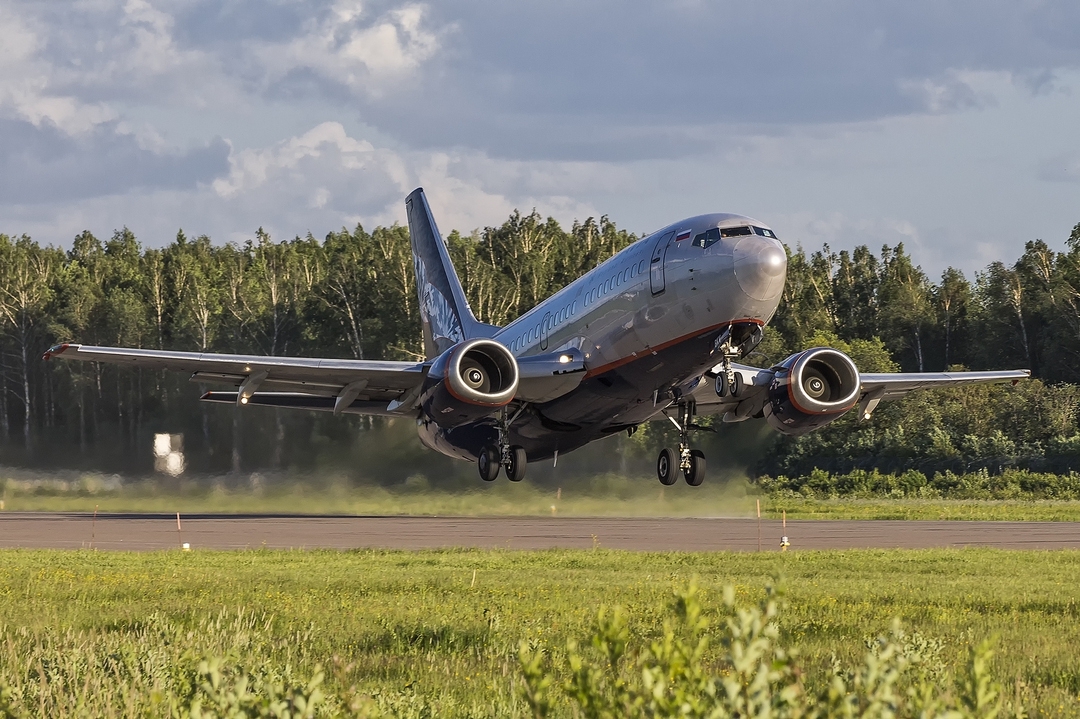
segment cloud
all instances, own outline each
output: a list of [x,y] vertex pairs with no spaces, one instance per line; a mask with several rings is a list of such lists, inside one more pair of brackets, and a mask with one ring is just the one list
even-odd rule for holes
[[[565,223],[598,214],[593,206],[572,197],[583,185],[597,180],[597,173],[586,167],[535,166],[513,161],[502,161],[471,152],[399,152],[349,135],[340,123],[324,122],[303,133],[265,147],[240,150],[223,157],[217,144],[173,159],[175,183],[132,183],[125,195],[79,191],[86,186],[109,181],[108,168],[77,183],[68,193],[67,210],[58,215],[48,206],[33,203],[37,195],[27,191],[3,207],[6,229],[29,232],[46,242],[63,242],[84,228],[104,235],[121,226],[128,226],[148,245],[162,245],[181,227],[190,234],[209,234],[218,242],[246,240],[261,226],[278,238],[314,233],[317,237],[342,226],[405,223],[404,196],[417,186],[425,186],[439,226],[446,233],[455,228],[464,232],[502,222],[515,208],[536,209]],[[141,158],[143,163],[167,161],[152,154]],[[70,154],[59,151],[56,162],[70,162]],[[129,180],[139,172],[114,173]],[[17,188],[0,186],[0,192],[12,192]],[[153,176],[153,167],[142,172]]]
[[438,35],[424,26],[426,6],[413,4],[389,10],[369,22],[364,3],[354,0],[340,0],[316,17],[305,22],[300,33],[286,41],[252,41],[248,47],[270,84],[308,70],[326,80],[341,84],[354,93],[378,96],[393,82],[403,80],[437,52],[439,45]]
[[227,170],[228,144],[219,138],[186,151],[158,152],[142,147],[136,136],[119,132],[114,124],[105,124],[74,136],[51,124],[35,125],[24,120],[0,120],[0,207],[22,204],[46,204],[51,206],[77,199],[159,188],[195,188],[198,182],[208,182]]

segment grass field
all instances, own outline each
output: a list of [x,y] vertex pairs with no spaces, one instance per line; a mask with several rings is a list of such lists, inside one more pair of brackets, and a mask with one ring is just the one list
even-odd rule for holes
[[568,639],[585,637],[602,602],[627,608],[634,637],[656,637],[673,590],[698,575],[706,609],[716,610],[721,585],[733,584],[740,599],[756,602],[772,575],[782,573],[789,602],[781,621],[784,638],[800,648],[808,685],[818,681],[834,658],[854,666],[865,651],[866,640],[887,631],[894,616],[909,630],[941,642],[941,657],[948,668],[959,668],[970,645],[988,636],[998,637],[994,673],[1036,716],[1080,716],[1080,664],[1074,647],[1080,645],[1080,554],[1073,552],[1013,552],[984,550],[795,552],[784,555],[624,553],[600,549],[591,551],[281,552],[103,553],[11,550],[0,552],[0,673],[10,701],[36,715],[59,716],[75,712],[80,697],[87,716],[163,715],[159,702],[170,687],[190,680],[193,663],[205,656],[224,656],[258,674],[302,682],[320,664],[327,668],[326,692],[341,697],[350,686],[400,716],[525,716],[516,653],[522,638],[541,643],[558,655]]
[[707,516],[750,517],[756,512],[755,501],[760,498],[763,516],[778,518],[784,510],[790,519],[872,519],[1080,521],[1080,500],[866,498],[806,498],[760,494],[742,475],[725,476],[696,489],[682,484],[662,488],[653,478],[604,475],[567,483],[556,490],[526,481],[516,485],[502,480],[489,485],[477,481],[462,487],[441,488],[420,480],[392,488],[331,481],[282,483],[259,489],[226,485],[210,480],[184,482],[151,480],[109,484],[96,477],[70,480],[10,480],[0,483],[0,501],[5,511],[196,512],[248,513],[271,512],[322,514],[495,516],[502,515],[619,516]]

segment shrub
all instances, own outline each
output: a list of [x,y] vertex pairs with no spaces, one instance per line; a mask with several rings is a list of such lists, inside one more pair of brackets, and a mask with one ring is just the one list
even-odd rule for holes
[[[669,619],[665,621],[662,637],[644,646],[632,646],[627,616],[620,608],[600,608],[594,632],[584,647],[574,641],[567,643],[565,660],[557,668],[542,646],[523,642],[519,650],[525,698],[536,719],[551,715],[561,697],[575,704],[578,715],[594,719],[678,717],[682,719],[874,717],[934,717],[942,719],[993,719],[1004,714],[1000,688],[988,672],[992,652],[986,641],[972,649],[965,674],[954,682],[939,659],[941,644],[904,633],[896,621],[889,635],[871,642],[861,666],[845,671],[836,662],[830,676],[819,678],[817,692],[796,664],[797,651],[784,646],[779,633],[780,596],[770,587],[757,607],[738,606],[731,586],[724,588],[722,616],[715,625],[704,616],[695,581],[686,590],[677,592]],[[709,661],[714,643],[719,650],[719,661]],[[1022,707],[1010,707],[1015,716],[1023,716]]]

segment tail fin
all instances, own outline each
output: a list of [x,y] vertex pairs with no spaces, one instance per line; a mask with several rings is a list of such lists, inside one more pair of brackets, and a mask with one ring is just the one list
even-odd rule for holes
[[435,358],[452,346],[466,339],[490,336],[490,326],[477,321],[468,304],[461,284],[452,265],[446,245],[436,226],[422,188],[417,188],[405,199],[416,278],[425,354],[430,359]]

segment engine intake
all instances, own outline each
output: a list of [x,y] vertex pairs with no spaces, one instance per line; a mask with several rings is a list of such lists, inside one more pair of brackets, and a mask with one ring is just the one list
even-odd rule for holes
[[450,390],[460,400],[489,407],[500,407],[506,405],[514,396],[518,383],[518,370],[516,360],[506,347],[492,340],[476,339],[462,344],[449,350],[450,358],[446,377]]
[[426,415],[440,426],[450,428],[478,419],[509,403],[517,393],[519,374],[516,359],[505,346],[491,339],[474,339],[456,345],[448,350],[435,361],[429,371],[426,386],[420,403]]
[[856,364],[845,354],[832,348],[814,348],[791,356],[779,365],[769,392],[769,401],[765,408],[769,424],[775,429],[789,435],[801,435],[834,421],[855,406],[861,393],[861,382]]

